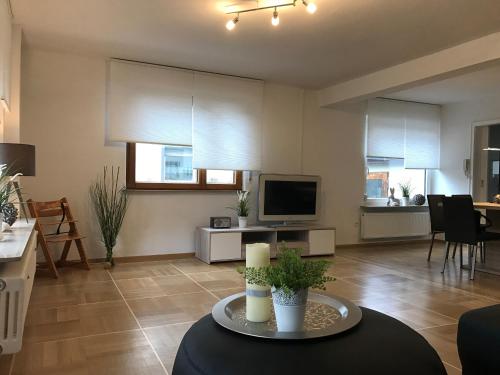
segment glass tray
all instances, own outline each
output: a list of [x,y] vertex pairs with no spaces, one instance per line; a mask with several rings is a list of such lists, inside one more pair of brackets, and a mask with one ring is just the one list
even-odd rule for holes
[[309,292],[304,326],[304,330],[299,332],[278,332],[273,310],[271,318],[268,322],[260,323],[248,322],[245,317],[246,311],[246,300],[245,291],[228,297],[218,302],[212,309],[212,315],[215,321],[222,326],[232,331],[242,334],[257,337],[271,339],[307,339],[316,338],[334,335],[345,331],[357,325],[360,321],[362,317],[362,312],[360,308],[353,303],[340,297],[331,297]]

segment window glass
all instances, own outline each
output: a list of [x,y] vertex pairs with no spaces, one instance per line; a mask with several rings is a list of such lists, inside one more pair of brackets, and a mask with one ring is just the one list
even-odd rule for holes
[[395,188],[395,198],[402,198],[401,190],[399,185],[409,183],[411,187],[410,198],[417,194],[425,194],[425,188],[426,178],[424,169],[404,169],[404,159],[388,158],[367,158],[367,164],[368,172],[366,182],[366,193],[368,198],[388,198],[390,188]]
[[192,148],[185,146],[178,146],[136,143],[136,182],[143,182],[183,183],[197,183],[197,171],[192,169]]
[[206,173],[206,180],[207,184],[234,184],[235,182],[235,176],[234,171],[230,170],[207,170]]

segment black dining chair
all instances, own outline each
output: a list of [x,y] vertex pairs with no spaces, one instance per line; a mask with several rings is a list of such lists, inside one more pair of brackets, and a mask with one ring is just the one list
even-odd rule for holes
[[[445,241],[447,242],[442,272],[444,273],[448,258],[451,243],[467,244],[469,248],[470,280],[474,279],[475,268],[478,246],[482,246],[483,243],[490,241],[500,240],[500,233],[489,232],[481,227],[476,210],[474,210],[473,201],[471,196],[454,196],[443,198],[444,223]],[[460,266],[463,267],[463,254],[460,250]]]
[[432,236],[429,250],[428,254],[427,261],[430,261],[436,234],[444,233],[444,221],[443,200],[446,195],[432,195],[428,194],[427,198],[429,209]]

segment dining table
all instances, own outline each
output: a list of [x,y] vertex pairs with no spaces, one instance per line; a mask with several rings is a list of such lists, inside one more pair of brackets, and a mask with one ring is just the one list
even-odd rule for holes
[[[500,275],[500,242],[493,241],[488,243],[485,258],[483,263],[478,263],[476,267],[476,272],[482,272]],[[481,201],[474,201],[474,208],[481,211],[490,221],[492,225],[486,230],[496,232],[500,232],[500,203]]]

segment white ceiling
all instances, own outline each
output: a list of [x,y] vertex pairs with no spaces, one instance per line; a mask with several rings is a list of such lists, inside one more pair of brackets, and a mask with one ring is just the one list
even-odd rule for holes
[[[270,23],[272,10],[242,15],[235,30],[228,32],[224,26],[229,17],[224,14],[224,6],[236,1],[253,4],[257,2],[246,0],[11,0],[15,21],[22,25],[28,45],[42,48],[110,57],[117,57],[251,77],[314,88],[321,88],[449,47],[500,30],[500,0],[315,0],[319,11],[310,16],[298,0],[296,8],[283,9],[280,13],[281,25],[274,29]],[[277,2],[285,0],[263,0],[260,4]]]
[[408,89],[386,95],[384,97],[396,99],[421,102],[435,104],[445,104],[463,102],[477,99],[482,97],[494,95],[500,95],[500,65],[491,67],[454,77]]

